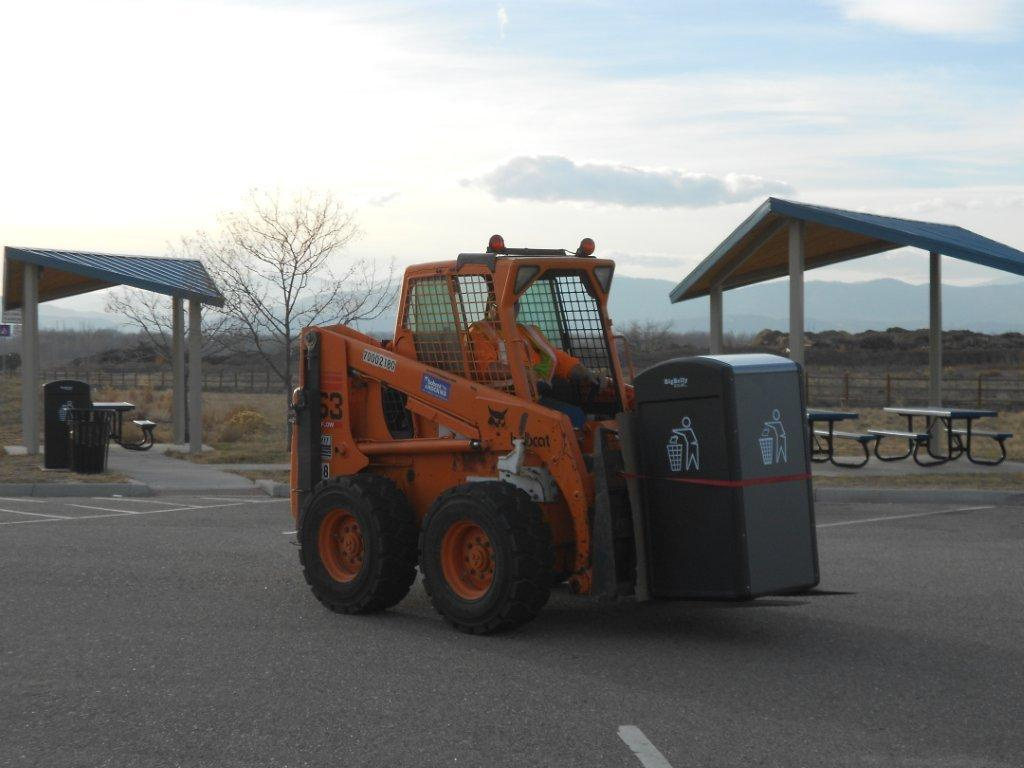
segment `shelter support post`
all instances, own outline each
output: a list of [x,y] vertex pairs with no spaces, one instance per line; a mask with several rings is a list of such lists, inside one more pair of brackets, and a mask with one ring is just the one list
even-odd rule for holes
[[720,285],[712,287],[709,295],[710,303],[709,350],[711,354],[721,354],[723,351],[723,291]]
[[41,268],[27,262],[24,266],[23,279],[21,364],[22,387],[22,434],[24,446],[28,454],[34,455],[39,453],[38,409],[39,389],[38,288]]
[[190,299],[189,308],[188,361],[189,371],[188,399],[189,409],[189,452],[199,454],[202,449],[202,374],[201,351],[202,342],[201,335],[201,302],[196,299]]
[[789,244],[788,248],[789,262],[789,336],[790,358],[802,366],[804,362],[804,273],[805,251],[805,229],[804,222],[794,220],[789,223]]
[[941,297],[941,255],[936,252],[931,252],[929,258],[929,361],[929,406],[938,407],[942,405],[942,320]]
[[182,445],[185,441],[186,423],[185,360],[184,299],[175,295],[172,299],[172,375],[173,379],[172,398],[173,443]]

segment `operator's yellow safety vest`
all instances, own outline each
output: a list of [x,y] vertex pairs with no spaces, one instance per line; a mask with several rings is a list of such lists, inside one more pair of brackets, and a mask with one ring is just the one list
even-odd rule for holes
[[529,343],[528,352],[534,352],[530,356],[530,365],[538,379],[550,383],[554,377],[556,369],[557,357],[556,349],[536,326],[528,326],[524,324],[517,324],[517,328]]
[[[556,375],[567,376],[569,371],[580,361],[558,349],[548,341],[538,327],[517,323],[516,328],[522,338],[527,342],[524,346],[527,357],[527,364],[539,380],[550,383]],[[491,322],[481,321],[470,327],[470,335],[476,364],[479,370],[479,378],[486,380],[489,366],[499,362],[500,367],[507,368],[508,364],[507,346]],[[504,387],[506,382],[490,382]],[[473,337],[484,336],[483,340]]]

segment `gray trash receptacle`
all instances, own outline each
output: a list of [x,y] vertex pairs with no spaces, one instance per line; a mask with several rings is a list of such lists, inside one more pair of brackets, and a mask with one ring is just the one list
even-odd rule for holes
[[106,469],[113,412],[107,410],[90,408],[73,408],[68,411],[70,456],[70,469],[74,472],[85,474],[103,473]]
[[787,359],[770,354],[683,357],[658,364],[638,375],[635,381],[638,471],[647,535],[647,556],[651,595],[660,597],[736,599],[803,590],[818,584],[819,577],[801,367]]

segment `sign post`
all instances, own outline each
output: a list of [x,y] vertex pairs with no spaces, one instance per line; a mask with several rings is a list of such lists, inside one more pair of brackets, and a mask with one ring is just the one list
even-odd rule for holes
[[[9,339],[14,337],[15,324],[9,323],[0,323],[0,339]],[[6,350],[0,351],[0,374],[6,374],[7,370],[7,354]]]

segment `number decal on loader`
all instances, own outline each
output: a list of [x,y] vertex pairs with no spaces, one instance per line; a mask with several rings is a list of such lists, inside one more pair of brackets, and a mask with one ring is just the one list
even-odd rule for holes
[[321,471],[322,479],[326,480],[330,479],[330,464],[326,462],[322,463],[322,467]]
[[392,373],[396,372],[397,361],[394,359],[368,349],[364,349],[362,355],[362,361]]
[[342,396],[340,392],[325,392],[321,391],[321,420],[331,419],[338,420],[342,419]]

